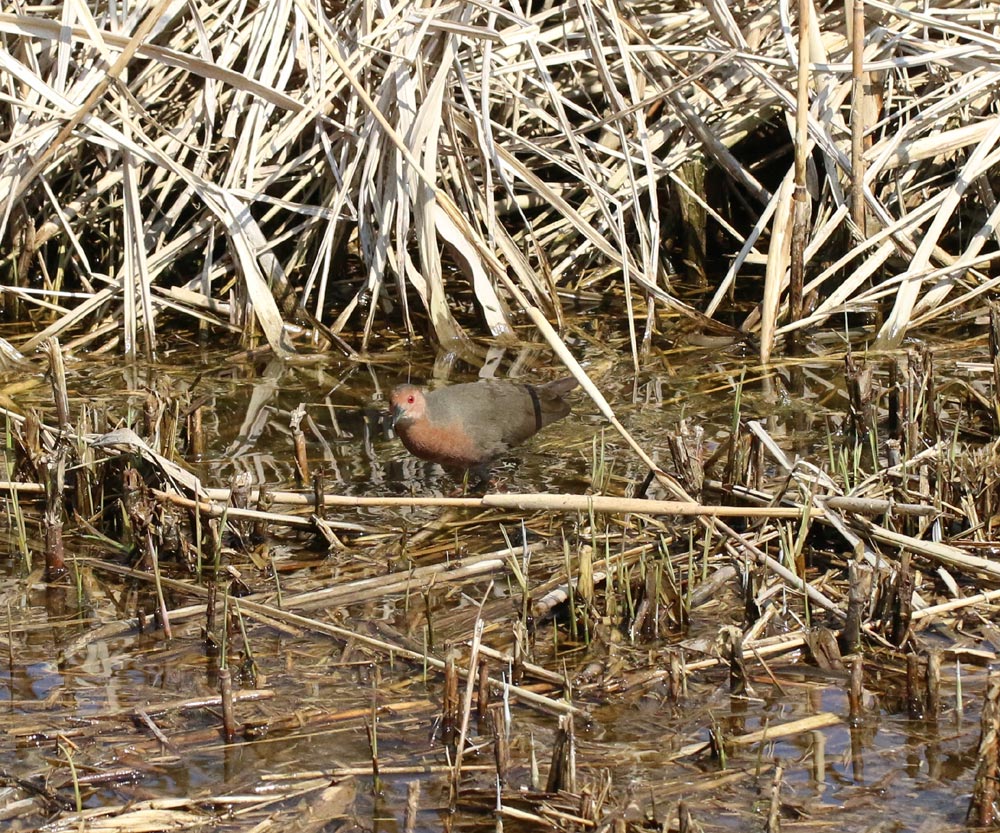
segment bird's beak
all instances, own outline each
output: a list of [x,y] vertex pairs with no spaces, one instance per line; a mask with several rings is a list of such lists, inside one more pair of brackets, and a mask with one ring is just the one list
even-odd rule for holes
[[401,406],[396,406],[389,412],[390,424],[394,430],[399,420],[403,418],[404,414],[404,410]]

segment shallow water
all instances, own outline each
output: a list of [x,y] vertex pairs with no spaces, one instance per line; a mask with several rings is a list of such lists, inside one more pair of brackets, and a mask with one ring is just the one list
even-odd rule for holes
[[[0,669],[0,697],[6,702],[0,764],[8,779],[0,804],[13,830],[35,828],[58,810],[69,818],[74,781],[119,772],[110,782],[82,786],[83,807],[95,808],[153,799],[185,799],[184,810],[232,829],[250,829],[271,814],[283,824],[402,828],[410,783],[421,785],[414,830],[493,827],[495,776],[491,731],[472,725],[457,815],[448,814],[448,778],[417,768],[448,765],[439,723],[443,685],[441,673],[352,640],[236,612],[238,597],[218,613],[215,650],[206,645],[204,614],[183,611],[205,601],[196,591],[165,590],[166,608],[177,613],[168,639],[153,620],[157,605],[149,583],[108,572],[96,562],[131,564],[130,558],[68,521],[69,577],[53,586],[42,581],[39,534],[29,522],[30,565],[22,552],[8,499],[9,530],[0,564],[0,648],[11,647]],[[602,817],[621,816],[640,827],[670,819],[681,798],[705,830],[757,830],[767,809],[775,763],[782,764],[782,815],[787,825],[869,831],[876,818],[895,831],[961,828],[975,767],[983,670],[963,667],[963,715],[956,713],[955,665],[946,665],[943,711],[935,721],[908,719],[898,674],[871,678],[867,714],[851,726],[842,674],[802,676],[798,653],[751,666],[754,694],[734,698],[724,669],[693,673],[681,698],[669,697],[664,681],[642,683],[642,674],[664,668],[666,646],[685,644],[710,649],[721,624],[741,624],[741,604],[732,581],[717,599],[694,611],[689,625],[629,639],[606,614],[589,642],[572,632],[564,614],[532,624],[535,662],[574,678],[592,662],[601,668],[596,679],[577,677],[573,698],[592,718],[575,722],[577,791],[608,785]],[[394,383],[433,375],[432,357],[413,355],[362,366],[327,357],[293,363],[218,360],[205,352],[175,352],[163,356],[161,365],[126,367],[118,360],[69,362],[73,415],[87,404],[101,430],[137,423],[147,400],[160,405],[159,437],[206,486],[226,487],[240,473],[275,491],[297,489],[288,415],[303,402],[309,463],[328,493],[371,496],[448,494],[458,485],[450,474],[408,456],[379,414]],[[377,579],[508,547],[524,565],[522,521],[528,521],[528,583],[534,601],[566,569],[566,552],[595,545],[595,568],[610,564],[630,543],[619,519],[574,517],[488,516],[472,509],[453,515],[447,528],[402,549],[389,546],[443,515],[442,509],[361,508],[329,510],[326,518],[365,525],[372,535],[341,534],[344,549],[330,548],[311,533],[272,526],[267,541],[249,553],[227,540],[220,585],[277,605],[301,592]],[[593,376],[622,421],[661,466],[672,467],[668,437],[682,418],[703,432],[706,458],[730,432],[737,389],[744,418],[760,418],[788,455],[823,461],[845,407],[838,356],[803,363],[801,385],[794,393],[787,368],[766,376],[723,350],[681,350],[661,355],[635,383],[627,365],[606,364]],[[443,570],[418,588],[303,610],[316,620],[442,657],[468,643],[479,609],[486,624],[484,643],[508,652],[522,597],[511,568],[501,566],[457,582]],[[646,474],[622,440],[608,431],[596,408],[577,392],[571,417],[549,428],[497,467],[502,492],[584,492],[596,482],[610,494],[623,494]],[[535,758],[544,784],[558,718],[514,702],[509,787],[527,791]],[[683,748],[706,740],[713,725],[734,736],[824,711],[840,717],[836,724],[765,743],[730,749],[725,765],[702,750],[676,757]],[[238,691],[266,691],[269,699],[237,703],[237,721],[255,727],[228,744],[220,738],[218,706],[192,703],[219,693],[220,650],[227,658]],[[41,370],[6,381],[14,406],[52,420],[51,395]],[[197,462],[184,450],[181,414],[196,400],[203,400],[206,451]],[[50,799],[21,809],[14,778],[46,784]],[[554,376],[532,349],[521,367],[524,380]],[[163,574],[201,587],[182,560],[162,559]],[[375,729],[382,780],[374,796],[369,728]],[[638,587],[647,562],[631,560],[617,568]],[[455,369],[449,381],[467,381],[475,375]],[[139,609],[147,617],[140,631],[133,617]],[[683,541],[687,524],[668,530]],[[511,671],[494,660],[491,674]]]

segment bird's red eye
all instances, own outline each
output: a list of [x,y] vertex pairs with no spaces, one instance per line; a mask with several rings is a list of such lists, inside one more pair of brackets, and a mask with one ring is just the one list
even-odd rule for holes
[[412,404],[415,402],[415,398],[412,394],[407,397],[407,402],[408,404]]

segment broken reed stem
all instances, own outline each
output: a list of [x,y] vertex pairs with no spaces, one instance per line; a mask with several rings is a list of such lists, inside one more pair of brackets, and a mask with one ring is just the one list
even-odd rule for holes
[[507,784],[510,762],[510,749],[509,744],[510,728],[507,722],[508,711],[502,703],[496,703],[489,710],[494,747],[495,766],[498,785],[501,789]]
[[864,669],[862,657],[860,655],[856,655],[850,667],[850,674],[848,694],[849,708],[849,715],[853,722],[860,719],[863,713],[863,677]]
[[[479,649],[481,645],[484,623],[481,615],[476,618],[470,649],[469,664],[466,676],[466,687],[461,710],[461,722],[456,746],[450,805],[453,811],[457,807],[464,754],[469,730],[473,697],[479,686],[479,675],[477,671],[479,663]],[[484,603],[493,586],[491,581],[487,591],[484,595]]]
[[291,412],[290,425],[292,433],[295,463],[298,482],[302,485],[308,484],[310,480],[310,472],[306,439],[305,435],[301,427],[301,421],[306,415],[305,405],[301,403]]
[[372,794],[377,796],[381,794],[382,790],[381,785],[381,778],[378,751],[377,732],[377,720],[373,718],[365,718],[365,726],[370,748],[371,766],[370,772],[372,777]]
[[407,787],[407,796],[405,812],[404,833],[414,833],[419,812],[421,788],[421,782],[417,779],[408,782]]
[[678,803],[677,807],[678,825],[678,833],[688,833],[696,827],[694,820],[688,807],[686,801],[682,799]]
[[571,748],[575,744],[574,727],[572,715],[564,715],[559,718],[559,727],[556,732],[553,744],[550,768],[545,790],[549,793],[556,793],[563,789],[575,793],[575,789],[570,787],[571,783],[575,784],[575,774],[572,770],[571,762],[575,760],[575,753],[571,753]]
[[926,715],[930,720],[937,721],[940,715],[941,703],[940,685],[941,671],[941,652],[933,648],[928,654],[927,661],[926,684]]
[[230,478],[230,492],[226,514],[226,520],[229,527],[238,539],[243,548],[249,548],[250,521],[233,517],[232,509],[245,510],[250,506],[250,491],[252,484],[252,475],[248,472],[241,472]]
[[444,679],[442,705],[442,743],[452,756],[454,756],[458,707],[458,675],[455,660],[455,656],[452,652],[446,659],[443,668]]
[[61,444],[48,461],[46,468],[46,499],[43,517],[45,536],[46,581],[54,581],[66,573],[65,552],[63,536],[65,475],[67,447]]
[[378,700],[378,690],[379,674],[376,666],[372,675],[372,695],[370,716],[366,718],[366,726],[370,749],[372,769],[372,787],[373,795],[378,796],[382,794],[383,790],[381,779],[378,740],[378,715],[379,711]]
[[961,661],[956,658],[955,669],[955,718],[956,724],[960,725],[964,717],[963,684]]
[[902,647],[910,631],[913,607],[914,578],[911,553],[904,550],[901,558],[896,582],[894,603],[892,611],[892,617],[890,639],[895,646]]
[[12,681],[14,678],[14,672],[15,662],[13,622],[12,607],[11,601],[8,599],[6,606],[7,622],[8,665],[9,677]]
[[[266,485],[262,485],[258,491],[256,511],[266,515],[271,514],[271,508],[273,504],[273,500],[269,491]],[[257,541],[262,541],[266,540],[267,530],[267,525],[263,520],[258,519],[253,522],[251,530],[251,539]]]
[[576,766],[577,756],[577,748],[575,742],[575,722],[572,714],[568,714],[560,718],[560,721],[564,721],[567,725],[568,742],[567,753],[567,777],[568,775],[567,787],[571,793],[575,794],[579,793],[578,786]]
[[775,766],[772,780],[770,802],[769,810],[765,828],[768,833],[780,833],[781,827],[780,823],[781,815],[781,809],[780,790],[783,771],[783,767],[779,764]]
[[147,529],[145,533],[147,543],[146,547],[150,554],[152,563],[155,590],[157,599],[157,606],[160,620],[164,635],[169,640],[172,636],[172,630],[169,611],[163,591],[162,578],[159,563],[159,548],[153,540],[152,532]]
[[541,790],[541,779],[538,761],[537,748],[535,742],[534,733],[529,729],[528,735],[529,755],[529,768],[531,789],[536,790]]
[[596,807],[593,793],[590,785],[586,785],[579,791],[578,816],[592,823],[590,826],[596,826]]
[[[861,635],[862,623],[868,620],[870,613],[874,575],[874,570],[870,565],[855,561],[851,561],[849,569],[849,581],[848,624],[845,628],[844,637],[844,643],[847,647],[847,652],[854,652],[858,650],[861,643]],[[855,609],[853,615],[856,621],[856,626],[851,624],[851,608]]]
[[812,745],[812,774],[814,782],[818,785],[822,785],[826,783],[826,763],[825,759],[826,733],[820,730],[811,731]]
[[992,301],[989,308],[989,352],[993,369],[992,379],[993,385],[991,401],[994,427],[1000,426],[1000,305]]
[[[157,436],[157,428],[162,410],[159,398],[150,390],[144,400],[142,410],[142,425],[143,435],[152,444]],[[163,444],[164,448],[171,447]]]
[[863,240],[866,236],[864,184],[865,163],[863,153],[863,143],[865,128],[865,108],[863,60],[865,35],[864,16],[864,0],[849,0],[847,5],[850,10],[849,18],[852,53],[851,151],[851,216],[859,238]]
[[69,400],[63,358],[58,338],[51,338],[46,343],[46,349],[48,354],[50,369],[50,378],[53,390],[53,395],[58,427],[61,435],[67,435],[71,428]]
[[135,711],[136,716],[150,731],[160,743],[164,750],[170,751],[171,754],[177,755],[178,751],[166,736],[149,714],[145,710],[140,708]]
[[188,451],[193,460],[198,461],[204,457],[205,451],[205,438],[203,428],[203,405],[199,404],[188,414],[187,419]]
[[926,688],[926,680],[921,681],[921,666],[920,657],[915,653],[911,652],[906,655],[906,694],[908,714],[913,719],[921,719],[924,714],[924,705],[923,694]]
[[233,695],[231,671],[227,666],[219,670],[219,678],[223,723],[224,738],[227,743],[232,743],[236,735],[233,702]]
[[981,733],[978,750],[978,764],[973,792],[968,809],[966,819],[967,823],[982,827],[993,826],[996,821],[997,782],[1000,775],[1000,756],[998,752],[1000,729],[1000,673],[992,672],[988,678],[984,704],[981,716]]
[[213,651],[217,648],[217,644],[215,636],[217,603],[218,583],[214,580],[209,583],[206,596],[207,600],[205,606],[205,640],[206,646],[209,650]]
[[[799,0],[799,33],[794,176],[789,287],[789,318],[792,323],[801,320],[803,311],[804,259],[808,232],[810,203],[806,185],[806,161],[810,143],[808,133],[809,95],[809,26],[811,7],[811,0]],[[794,330],[791,335],[791,345],[793,353],[798,351],[800,339],[799,330]]]
[[325,522],[325,502],[323,498],[325,482],[325,479],[322,472],[317,472],[314,476],[312,481],[313,495],[313,504],[316,508],[316,515],[320,520]]
[[489,707],[489,665],[487,659],[480,659],[478,663],[477,686],[477,701],[476,705],[477,717],[477,723],[480,732],[485,731]]
[[736,695],[751,695],[752,689],[749,682],[744,656],[743,635],[737,628],[727,628],[723,634],[728,643],[726,650],[726,660],[729,666],[729,681],[730,693]]

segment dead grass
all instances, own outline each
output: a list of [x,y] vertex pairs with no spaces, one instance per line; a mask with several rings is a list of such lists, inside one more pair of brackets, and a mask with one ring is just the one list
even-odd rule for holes
[[[152,354],[164,341],[163,322],[181,315],[198,326],[285,354],[308,345],[290,325],[301,322],[316,340],[344,333],[355,349],[368,347],[373,331],[426,314],[437,342],[470,358],[479,354],[452,300],[467,280],[491,339],[507,344],[516,337],[511,311],[528,303],[558,325],[564,293],[595,271],[633,300],[682,312],[703,328],[739,279],[757,281],[767,263],[763,303],[740,326],[758,336],[766,359],[776,338],[882,305],[889,310],[875,343],[894,347],[909,330],[971,306],[992,289],[998,212],[993,180],[1000,126],[993,105],[998,45],[988,9],[961,3],[909,4],[866,3],[862,75],[854,80],[845,9],[802,4],[809,36],[797,47],[798,18],[778,3],[735,9],[715,1],[665,13],[656,7],[574,4],[525,10],[494,5],[394,6],[388,15],[368,3],[351,3],[334,13],[301,1],[249,10],[163,2],[136,6],[121,20],[87,4],[68,4],[58,20],[48,6],[27,2],[0,14],[6,96],[0,116],[0,237],[9,242],[2,267],[6,308],[37,328],[19,347],[29,352],[54,335],[71,348]],[[807,305],[792,319],[786,310],[793,195],[792,134],[800,47],[808,53],[806,141],[808,224],[801,232]],[[703,310],[681,302],[671,289],[677,280],[702,275],[721,251],[736,256]],[[633,326],[630,347],[636,357],[647,340]],[[852,156],[851,129],[861,126]]]

